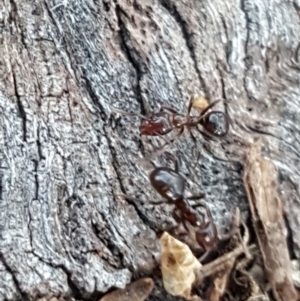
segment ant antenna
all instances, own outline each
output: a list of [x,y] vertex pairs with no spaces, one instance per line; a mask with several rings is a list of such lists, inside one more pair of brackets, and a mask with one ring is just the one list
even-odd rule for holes
[[114,106],[109,106],[112,112],[117,113],[121,115],[135,116],[145,120],[146,120],[148,119],[144,116],[138,113],[130,112],[125,111],[121,109],[113,107]]

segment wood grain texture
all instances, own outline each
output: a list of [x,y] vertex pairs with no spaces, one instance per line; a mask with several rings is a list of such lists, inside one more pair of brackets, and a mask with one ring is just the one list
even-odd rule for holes
[[[172,146],[182,161],[182,172],[189,177],[189,191],[205,191],[207,200],[221,232],[231,219],[231,213],[237,205],[247,218],[247,203],[242,181],[242,161],[245,150],[256,137],[262,136],[264,145],[263,153],[277,164],[280,175],[280,191],[290,235],[292,258],[300,258],[300,218],[299,179],[300,111],[299,107],[300,87],[300,2],[277,0],[205,1],[169,0],[1,0],[0,5],[0,181],[0,300],[34,300],[40,297],[73,297],[79,300],[99,297],[112,287],[123,288],[134,275],[151,275],[159,257],[158,232],[174,222],[170,217],[172,208],[167,205],[153,206],[149,201],[158,199],[147,179],[149,170],[136,161],[152,151],[149,139],[141,138],[138,131],[139,119],[129,116],[120,116],[112,112],[110,106],[143,114],[149,110],[157,110],[160,105],[169,105],[185,113],[189,97],[194,94],[203,95],[211,101],[221,97],[231,101],[222,108],[227,111],[232,121],[230,133],[222,142],[206,142],[195,132],[198,140],[196,145],[187,133]],[[155,293],[149,300],[165,300],[164,290]],[[125,193],[142,201],[129,201],[117,195]],[[167,163],[163,156],[155,161],[159,166]],[[200,149],[202,158],[196,162],[196,154]],[[194,182],[190,176],[196,164]],[[159,139],[150,139],[156,146]]]
[[294,284],[292,273],[292,267],[287,242],[287,232],[283,216],[282,203],[277,191],[277,175],[275,167],[272,161],[261,158],[261,141],[259,138],[248,151],[245,159],[244,172],[244,182],[249,202],[249,206],[254,230],[256,235],[261,254],[264,262],[265,272],[269,284],[272,289],[272,294],[277,301],[298,301],[299,297]]

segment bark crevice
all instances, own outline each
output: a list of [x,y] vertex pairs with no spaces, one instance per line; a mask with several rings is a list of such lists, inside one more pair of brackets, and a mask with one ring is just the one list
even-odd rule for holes
[[[27,301],[31,300],[30,299],[28,294],[21,289],[20,284],[17,278],[15,273],[9,265],[4,257],[4,256],[0,251],[0,260],[8,273],[11,275],[13,282],[16,288],[19,295],[18,300]],[[1,298],[1,294],[0,296]]]
[[175,4],[170,1],[172,0],[159,0],[159,3],[168,11],[170,15],[175,21],[178,25],[181,30],[182,35],[184,39],[186,46],[189,51],[190,56],[193,62],[194,68],[196,72],[202,88],[206,97],[210,97],[210,92],[207,86],[199,68],[192,39],[192,34],[191,36],[187,21],[185,19],[180,13],[177,9]]
[[128,18],[126,13],[116,1],[115,3],[115,9],[119,30],[119,34],[121,45],[120,45],[123,52],[135,71],[137,83],[136,82],[135,91],[136,97],[140,105],[141,109],[141,114],[145,115],[148,113],[146,109],[142,94],[141,84],[146,67],[145,64],[141,65],[141,59],[137,60],[138,54],[132,46],[130,46],[130,34],[127,29],[123,18]]
[[16,77],[16,76],[13,72],[12,77],[13,75],[13,82],[15,91],[16,101],[17,99],[17,104],[19,112],[19,114],[22,120],[23,130],[23,141],[25,141],[26,143],[27,139],[26,137],[27,135],[27,120],[26,113],[24,107],[22,103],[22,101],[17,89],[18,89]]

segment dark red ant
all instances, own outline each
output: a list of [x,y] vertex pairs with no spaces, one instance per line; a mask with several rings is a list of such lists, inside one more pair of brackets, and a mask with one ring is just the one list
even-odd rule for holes
[[[148,116],[142,116],[136,113],[130,113],[114,108],[114,111],[119,113],[138,116],[142,118],[140,128],[141,135],[154,136],[163,136],[176,129],[179,131],[176,136],[164,145],[161,149],[172,143],[183,134],[185,128],[189,129],[193,127],[203,135],[206,139],[212,139],[215,137],[219,138],[223,137],[228,133],[229,127],[229,120],[228,115],[223,112],[211,110],[214,106],[222,100],[216,100],[209,105],[201,112],[199,116],[191,116],[191,110],[193,106],[194,97],[191,97],[186,115],[181,114],[172,108],[163,105],[158,112],[152,113]],[[203,129],[198,128],[198,125],[202,125]],[[195,141],[195,139],[192,133],[191,134]]]
[[[160,167],[156,168],[151,172],[149,177],[152,185],[157,192],[169,202],[175,205],[174,212],[175,219],[182,222],[186,230],[190,231],[191,225],[194,229],[195,233],[195,237],[199,246],[203,248],[205,252],[201,259],[202,260],[208,255],[209,251],[217,245],[219,241],[229,239],[233,233],[232,231],[221,239],[218,236],[217,230],[210,211],[204,202],[200,202],[193,208],[186,200],[195,200],[204,198],[204,194],[202,193],[185,198],[184,196],[185,184],[185,180],[179,173],[178,161],[175,161],[175,170],[165,167]],[[205,207],[208,219],[207,223],[199,219],[199,214],[194,208],[199,206]]]
[[[173,109],[165,106],[161,107],[160,111],[156,113],[153,113],[148,116],[141,122],[140,131],[142,135],[155,136],[163,136],[175,129],[179,130],[178,134],[171,140],[174,140],[182,135],[185,127],[189,128],[194,127],[206,138],[219,137],[223,137],[228,133],[229,127],[229,120],[228,115],[220,111],[209,111],[222,100],[217,100],[213,102],[204,109],[199,116],[192,116],[190,115],[193,104],[193,96],[190,100],[186,117]],[[198,125],[202,125],[204,131],[198,128]]]

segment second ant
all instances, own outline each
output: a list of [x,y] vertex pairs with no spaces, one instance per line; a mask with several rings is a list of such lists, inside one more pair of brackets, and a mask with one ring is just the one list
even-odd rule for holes
[[[175,205],[174,212],[174,217],[177,221],[182,223],[189,235],[192,230],[194,232],[197,243],[204,251],[204,253],[201,257],[200,261],[204,260],[212,249],[216,247],[218,243],[224,240],[228,240],[232,235],[236,233],[236,228],[232,229],[221,238],[219,238],[216,227],[209,209],[204,202],[200,202],[193,207],[188,202],[188,200],[195,200],[204,198],[204,194],[202,193],[184,198],[185,182],[184,178],[180,175],[178,162],[176,159],[175,164],[175,170],[165,167],[157,167],[150,173],[149,178],[154,189],[164,198],[170,203]],[[204,207],[209,221],[205,222],[204,218],[200,219],[199,214],[194,208],[199,206]]]

